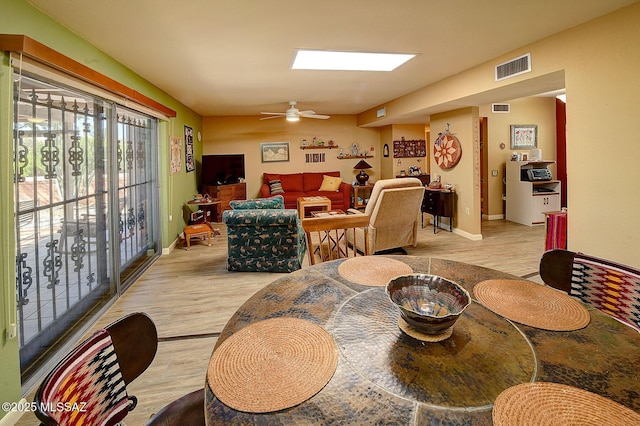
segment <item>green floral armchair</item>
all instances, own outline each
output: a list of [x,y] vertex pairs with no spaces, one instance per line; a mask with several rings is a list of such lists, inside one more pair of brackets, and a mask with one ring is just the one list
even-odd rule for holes
[[226,267],[228,271],[263,272],[290,272],[300,269],[306,252],[306,246],[305,235],[298,217],[297,210],[289,209],[284,209],[284,198],[279,195],[270,198],[251,200],[234,200],[230,202],[231,210],[223,211],[222,220],[227,227],[228,239],[228,257]]

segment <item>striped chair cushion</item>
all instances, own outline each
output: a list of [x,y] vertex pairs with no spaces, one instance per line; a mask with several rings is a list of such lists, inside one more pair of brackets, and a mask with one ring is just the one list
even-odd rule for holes
[[579,253],[576,253],[573,263],[570,294],[585,303],[590,305],[630,326],[640,331],[640,272],[630,267]]
[[[48,381],[42,392],[42,403],[56,408],[46,413],[62,425],[116,425],[128,415],[130,402],[110,335],[106,330],[99,330],[67,356],[46,379]],[[59,409],[56,404],[68,404],[69,409],[65,408]]]

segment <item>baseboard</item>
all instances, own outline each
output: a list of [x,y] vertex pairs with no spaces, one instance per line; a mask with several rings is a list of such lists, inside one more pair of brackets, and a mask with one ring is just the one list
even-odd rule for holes
[[[0,419],[0,426],[11,426],[15,425],[26,411],[7,411],[5,416]],[[25,406],[29,404],[25,398],[22,398],[18,403],[19,406]]]
[[504,214],[494,215],[484,215],[483,213],[482,217],[483,219],[488,220],[503,220],[504,218]]
[[[469,239],[474,241],[478,241],[483,239],[482,234],[471,234],[467,232],[454,227],[451,232]],[[450,228],[448,223],[444,224],[439,222],[438,228],[449,232]],[[433,218],[429,222],[430,226],[433,227]]]
[[176,238],[169,247],[165,248],[162,249],[162,255],[169,255],[175,248],[179,239],[180,238]]
[[483,239],[482,234],[472,234],[454,227],[453,232],[455,233],[473,241],[479,241]]

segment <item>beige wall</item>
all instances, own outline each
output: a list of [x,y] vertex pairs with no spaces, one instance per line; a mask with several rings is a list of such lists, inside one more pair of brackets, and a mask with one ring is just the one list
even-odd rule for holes
[[[326,142],[332,140],[344,151],[345,155],[350,153],[350,148],[354,143],[358,144],[360,151],[368,151],[374,157],[365,159],[374,168],[367,171],[371,181],[380,180],[380,159],[382,155],[379,129],[357,128],[355,116],[336,115],[327,120],[303,119],[293,124],[283,119],[260,120],[258,116],[232,117],[208,117],[203,119],[203,154],[245,153],[245,161],[248,199],[257,197],[262,180],[262,173],[289,173],[307,171],[340,171],[344,181],[353,182],[357,173],[353,168],[359,159],[338,159],[339,149],[322,149],[312,150],[299,148],[302,139],[310,141],[315,137]],[[261,163],[260,144],[265,142],[290,142],[290,162]],[[326,163],[305,163],[306,153],[325,153]]]
[[428,173],[429,164],[426,157],[406,158],[399,159],[393,157],[393,141],[400,140],[404,137],[405,140],[417,140],[426,138],[424,124],[396,124],[392,125],[379,127],[381,151],[386,143],[389,148],[389,157],[382,157],[381,164],[381,178],[386,179],[393,178],[399,174],[403,169],[407,174],[410,166],[416,166],[420,167],[423,173]]
[[[640,179],[640,169],[637,164],[640,157],[640,142],[637,135],[640,56],[640,50],[636,47],[640,38],[640,2],[615,12],[540,41],[505,54],[477,67],[451,77],[384,105],[388,120],[399,114],[407,114],[441,107],[447,103],[471,102],[480,93],[485,100],[481,104],[504,101],[504,87],[509,86],[523,92],[520,97],[532,95],[523,83],[531,79],[548,84],[549,90],[565,87],[567,95],[567,167],[568,179],[567,202],[569,207],[568,236],[569,249],[640,267],[640,194],[635,185]],[[532,54],[532,72],[500,82],[494,80],[494,66],[528,52]],[[382,106],[376,106],[358,116],[358,125],[375,125],[375,111]],[[432,123],[432,134],[438,133]]]
[[[502,195],[506,193],[503,181],[505,175],[505,162],[510,161],[510,157],[513,152],[528,153],[528,150],[510,150],[510,126],[516,124],[536,124],[538,128],[538,148],[542,150],[544,160],[556,161],[556,132],[555,97],[529,97],[506,102],[510,104],[510,113],[491,113],[491,104],[481,106],[479,110],[480,116],[487,117],[488,136],[487,145],[488,162],[487,169],[487,181],[488,193],[486,198],[488,205],[488,216],[493,217],[501,217],[504,213]],[[556,168],[554,164],[550,168],[556,177]],[[491,170],[498,170],[498,176],[492,176]],[[503,150],[499,147],[502,143],[506,146]]]
[[401,170],[404,170],[408,175],[410,166],[419,166],[424,173],[428,173],[427,157],[405,158],[397,159],[393,158],[393,141],[400,140],[404,137],[405,140],[416,140],[425,139],[425,125],[396,124],[392,126],[392,140],[389,145],[390,147],[390,156],[393,160],[393,173],[392,177],[399,175]]
[[379,128],[380,132],[380,139],[381,153],[386,143],[388,145],[389,153],[388,157],[381,156],[381,169],[380,178],[387,179],[395,177],[395,166],[396,162],[393,156],[393,126],[390,125]]
[[[456,193],[455,202],[455,214],[453,224],[456,232],[472,239],[481,239],[480,195],[479,166],[479,115],[478,108],[472,107],[434,115],[431,118],[431,147],[439,133],[444,133],[448,125],[450,133],[458,138],[462,148],[462,155],[458,164],[450,169],[442,169],[435,163],[433,149],[429,153],[429,159],[431,166],[431,179],[436,180],[440,175],[442,185],[452,184]],[[443,223],[447,220],[443,218]]]
[[[640,3],[500,56],[491,61],[364,112],[356,117],[335,117],[328,121],[312,120],[302,121],[294,127],[286,127],[284,120],[259,121],[257,117],[231,118],[220,117],[204,119],[205,153],[246,152],[248,164],[257,164],[266,171],[279,170],[287,171],[339,169],[343,175],[352,178],[355,174],[347,160],[334,160],[332,155],[327,155],[328,161],[323,166],[303,164],[303,151],[293,149],[302,137],[332,138],[345,147],[356,141],[362,146],[374,146],[372,180],[378,180],[381,168],[381,136],[394,131],[361,126],[376,126],[376,109],[385,106],[388,120],[400,115],[432,110],[431,141],[444,127],[449,113],[441,113],[452,109],[446,104],[471,105],[505,101],[506,87],[524,97],[535,94],[527,91],[528,81],[542,82],[549,90],[565,87],[567,92],[567,152],[569,227],[569,248],[640,267],[640,228],[639,224],[640,196],[634,185],[640,178],[637,162],[640,157],[640,143],[636,134],[640,84],[637,71],[640,67],[640,51],[635,47],[640,38]],[[476,166],[466,154],[471,151],[463,144],[463,156],[459,165],[452,172],[444,174],[432,168],[431,174],[441,174],[459,187],[458,214],[454,226],[473,237],[479,234],[479,189],[476,194],[476,177],[467,176]],[[259,161],[259,142],[284,140],[292,142],[292,161],[273,165],[261,165]],[[528,52],[532,54],[532,72],[500,82],[494,80],[494,65]],[[459,138],[464,134],[471,138],[475,131],[473,113],[469,112],[460,122],[452,123],[452,130]],[[256,194],[261,170],[251,170],[247,172],[249,195]],[[495,197],[503,192],[491,185],[491,205],[500,204]],[[492,159],[488,170],[496,168],[496,164]],[[549,158],[550,152],[543,148],[543,156]],[[470,207],[470,214],[466,216],[465,207]],[[547,119],[541,115],[539,125]]]

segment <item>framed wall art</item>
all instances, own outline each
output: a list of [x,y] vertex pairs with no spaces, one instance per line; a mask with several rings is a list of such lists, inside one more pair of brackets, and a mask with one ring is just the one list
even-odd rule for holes
[[181,172],[182,166],[182,139],[171,135],[170,140],[170,174],[176,174]]
[[193,141],[194,132],[192,128],[188,126],[184,126],[185,146],[185,159],[186,173],[195,171],[195,159]]
[[511,125],[511,148],[516,150],[521,149],[531,149],[537,147],[537,125]]
[[279,162],[289,162],[289,142],[273,142],[271,143],[261,143],[261,153],[262,163]]
[[406,140],[403,138],[398,141],[393,141],[393,154],[394,158],[411,158],[422,157],[426,156],[426,140]]

